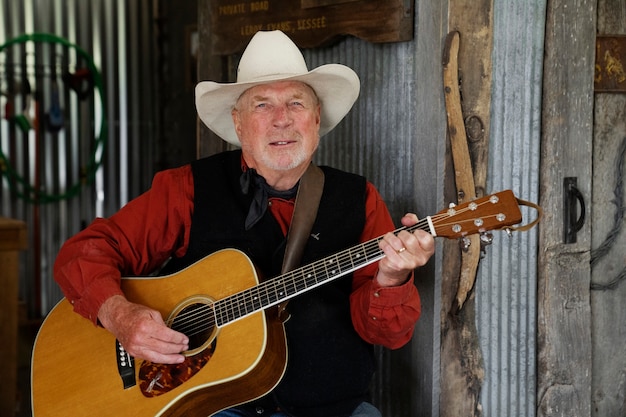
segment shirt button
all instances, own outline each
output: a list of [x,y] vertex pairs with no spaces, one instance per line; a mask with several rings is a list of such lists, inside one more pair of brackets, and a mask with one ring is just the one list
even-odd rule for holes
[[378,319],[374,316],[372,316],[372,320],[376,321]]
[[380,294],[377,290],[373,295],[376,297],[380,297]]

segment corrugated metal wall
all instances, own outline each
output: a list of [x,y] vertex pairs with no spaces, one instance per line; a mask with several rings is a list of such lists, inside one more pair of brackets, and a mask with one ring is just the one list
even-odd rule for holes
[[[349,37],[330,47],[303,51],[309,68],[328,63],[342,63],[354,69],[361,79],[361,95],[351,112],[339,126],[322,138],[317,157],[317,163],[330,165],[366,176],[379,190],[397,224],[403,214],[410,211],[425,216],[439,211],[442,207],[444,161],[446,138],[445,114],[441,78],[441,49],[444,36],[442,22],[446,17],[447,2],[435,1],[415,2],[415,33],[413,41],[388,44],[374,44]],[[440,285],[435,277],[440,275],[433,269],[438,268],[436,261],[430,269],[425,269],[416,280],[422,300],[422,317],[417,326],[415,336],[410,344],[397,351],[377,350],[379,366],[373,389],[374,400],[386,417],[403,417],[438,416],[439,333]]]
[[[535,416],[536,386],[537,242],[537,227],[528,232],[515,234],[510,238],[504,233],[495,233],[493,245],[487,249],[487,256],[481,261],[476,285],[477,326],[484,358],[485,378],[481,399],[485,417]],[[542,78],[546,0],[495,0],[494,5],[494,36],[492,105],[488,184],[489,190],[512,189],[520,199],[539,202],[539,164]],[[535,211],[523,209],[523,215],[526,220],[534,219]]]
[[[155,105],[158,88],[155,82],[156,60],[154,17],[157,13],[155,0],[1,0],[0,5],[0,44],[7,45],[0,53],[0,78],[1,92],[0,149],[5,157],[0,192],[0,215],[27,221],[29,234],[29,250],[23,255],[20,296],[26,303],[31,317],[43,316],[62,296],[52,277],[52,266],[60,244],[97,216],[110,215],[128,200],[147,188],[152,175],[157,125]],[[25,91],[26,79],[32,90],[31,111],[26,112],[31,119],[38,119],[37,127],[23,129],[16,122],[27,104]],[[46,123],[49,114],[62,116],[62,124]],[[53,36],[34,36],[32,41],[10,42],[36,34],[45,33]],[[95,89],[91,89],[87,80],[89,75],[96,75]],[[58,88],[58,107],[54,107],[54,83]],[[98,73],[102,77],[101,90],[97,81]],[[60,39],[74,46],[61,46]],[[40,110],[35,118],[35,102]],[[24,182],[15,182],[16,177]]]

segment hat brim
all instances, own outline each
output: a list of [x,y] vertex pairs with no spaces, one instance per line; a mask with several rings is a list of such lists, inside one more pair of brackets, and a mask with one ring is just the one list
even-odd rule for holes
[[291,76],[283,74],[258,78],[253,81],[238,83],[218,83],[210,81],[204,81],[197,84],[195,91],[195,98],[198,115],[205,125],[224,140],[236,146],[241,147],[239,139],[235,131],[231,113],[237,100],[245,91],[254,86],[279,81],[301,81],[312,87],[320,100],[321,104],[320,136],[324,135],[334,128],[345,116],[350,110],[358,97],[360,89],[360,80],[354,71],[346,66],[338,64],[327,64],[316,68],[304,74],[299,74]]

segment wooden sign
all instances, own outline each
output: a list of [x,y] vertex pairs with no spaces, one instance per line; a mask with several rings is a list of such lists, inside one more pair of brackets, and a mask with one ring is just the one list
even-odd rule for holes
[[407,41],[413,39],[413,13],[413,0],[232,0],[211,0],[211,27],[212,53],[216,55],[225,55],[241,52],[255,33],[260,30],[283,30],[301,49],[326,45],[343,35],[350,35],[375,43]]
[[626,93],[626,36],[621,35],[611,36],[598,35],[596,38],[596,55],[594,88],[595,92]]

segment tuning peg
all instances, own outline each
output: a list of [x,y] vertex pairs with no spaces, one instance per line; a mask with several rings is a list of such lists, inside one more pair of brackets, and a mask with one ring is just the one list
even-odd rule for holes
[[486,256],[486,250],[487,246],[491,245],[493,241],[493,233],[483,232],[480,234],[481,250],[480,252],[481,256],[481,260],[482,259]]
[[482,232],[484,233],[480,233],[480,239],[482,246],[491,245],[493,241],[493,234],[488,232]]
[[466,252],[468,251],[471,245],[471,241],[468,236],[464,236],[461,240],[461,246],[463,251]]

